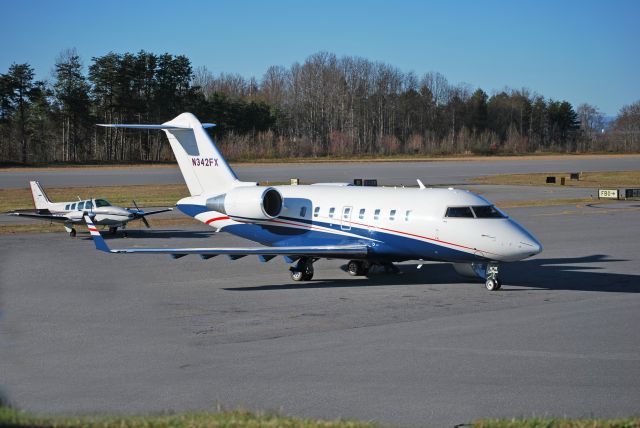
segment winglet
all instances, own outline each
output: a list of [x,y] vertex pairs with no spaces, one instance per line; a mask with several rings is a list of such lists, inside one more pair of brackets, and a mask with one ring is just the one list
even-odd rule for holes
[[85,214],[84,217],[87,227],[91,235],[95,245],[98,250],[109,253],[111,252],[110,248],[109,248],[96,227],[89,216]]

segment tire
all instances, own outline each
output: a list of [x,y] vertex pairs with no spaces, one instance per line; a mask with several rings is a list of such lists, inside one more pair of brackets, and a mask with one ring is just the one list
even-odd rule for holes
[[489,291],[495,291],[499,289],[498,283],[496,280],[492,279],[487,279],[485,284],[485,288]]
[[501,289],[501,285],[502,285],[500,280],[495,280],[496,284],[496,290],[500,290]]
[[308,263],[304,265],[303,264],[302,269],[291,269],[291,279],[294,281],[309,281],[313,278],[314,272],[313,267],[311,263]]
[[347,272],[352,276],[361,276],[365,273],[363,273],[363,269],[362,262],[356,260],[352,260],[348,262],[347,267]]
[[75,228],[72,228],[70,232],[69,233],[70,237],[74,238],[75,236],[76,238],[76,232]]
[[303,276],[303,281],[311,281],[313,278],[314,273],[312,269],[310,272],[305,272]]
[[291,278],[292,280],[297,282],[301,281],[306,280],[303,271],[295,270],[291,270],[290,275],[291,273]]

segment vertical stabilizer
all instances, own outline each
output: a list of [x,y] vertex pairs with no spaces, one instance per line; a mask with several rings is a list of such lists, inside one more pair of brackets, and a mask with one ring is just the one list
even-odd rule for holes
[[240,182],[237,177],[205,130],[205,128],[216,126],[212,124],[202,124],[192,113],[183,113],[171,120],[160,125],[147,125],[107,124],[102,126],[120,128],[145,129],[154,129],[163,130],[166,134],[184,179],[192,196],[203,195],[215,195],[224,193],[233,187],[257,184]]
[[239,184],[237,177],[226,161],[197,118],[192,113],[183,113],[172,120],[163,124],[176,127],[164,129],[186,183],[192,196],[204,194],[210,194],[223,193]]
[[30,181],[30,185],[33,199],[35,207],[37,211],[48,211],[51,204],[51,202],[47,196],[45,191],[37,181]]

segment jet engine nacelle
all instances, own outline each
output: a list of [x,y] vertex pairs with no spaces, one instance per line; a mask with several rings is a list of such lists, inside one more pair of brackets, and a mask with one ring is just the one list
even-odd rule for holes
[[281,194],[275,188],[271,187],[252,186],[250,187],[236,187],[224,194],[208,199],[206,204],[209,209],[226,214],[232,218],[262,220],[272,219],[279,215],[283,206],[283,199]]

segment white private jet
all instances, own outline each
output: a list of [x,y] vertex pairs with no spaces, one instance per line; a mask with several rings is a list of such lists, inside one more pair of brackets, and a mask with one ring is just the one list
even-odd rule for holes
[[129,221],[141,219],[147,228],[150,227],[145,216],[170,211],[174,208],[168,208],[147,212],[139,209],[133,200],[135,209],[113,206],[104,199],[92,199],[52,203],[38,181],[29,181],[36,212],[14,212],[7,215],[28,217],[46,221],[62,223],[72,238],[76,236],[75,224],[84,223],[83,216],[87,213],[93,220],[94,224],[108,226],[111,233],[115,234],[120,226],[123,230]]
[[348,259],[347,270],[352,275],[366,275],[372,266],[380,265],[390,270],[398,270],[392,263],[409,260],[452,262],[459,273],[483,278],[487,289],[492,291],[500,288],[499,263],[521,260],[542,252],[542,246],[530,233],[484,198],[468,191],[424,187],[419,180],[420,188],[365,187],[336,184],[265,186],[239,180],[205,130],[214,124],[202,124],[189,112],[161,125],[100,125],[120,128],[161,129],[166,133],[191,196],[181,199],[176,205],[181,211],[217,229],[260,243],[264,247],[228,248],[144,248],[110,249],[100,235],[89,216],[84,217],[98,250],[112,253],[166,253],[175,258],[198,253],[204,260],[223,254],[233,259],[256,254],[264,263],[277,256],[284,256],[289,263],[296,263],[290,269],[293,281],[311,280],[314,272],[312,263],[321,258]]

